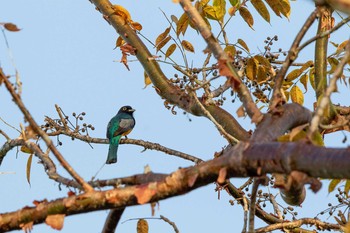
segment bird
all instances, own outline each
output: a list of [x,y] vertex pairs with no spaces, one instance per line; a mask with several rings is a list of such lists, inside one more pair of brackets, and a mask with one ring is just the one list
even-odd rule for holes
[[135,110],[130,106],[126,105],[126,106],[121,107],[117,114],[109,121],[107,128],[107,133],[106,135],[109,140],[109,145],[108,156],[106,162],[106,164],[112,164],[117,162],[117,152],[120,140],[123,135],[127,138],[126,134],[127,135],[131,132],[135,125],[135,120],[133,116],[133,114]]

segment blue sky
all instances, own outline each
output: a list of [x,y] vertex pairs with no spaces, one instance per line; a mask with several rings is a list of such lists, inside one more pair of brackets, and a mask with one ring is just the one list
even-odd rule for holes
[[[19,33],[6,32],[15,63],[23,83],[22,99],[38,123],[43,123],[44,116],[57,117],[54,106],[58,104],[66,114],[86,112],[85,121],[95,126],[96,130],[90,136],[104,138],[108,120],[115,115],[121,105],[130,105],[135,108],[136,127],[128,137],[159,143],[164,146],[191,154],[206,160],[212,158],[214,154],[227,144],[211,122],[204,118],[184,115],[179,108],[176,116],[164,107],[163,101],[150,85],[144,90],[143,69],[138,62],[129,62],[130,72],[119,62],[121,55],[118,50],[113,50],[117,37],[116,33],[89,1],[47,0],[28,1],[13,0],[0,2],[0,22],[12,22],[22,29]],[[161,202],[155,216],[163,215],[176,223],[181,232],[201,232],[224,231],[229,227],[233,233],[242,230],[243,212],[241,207],[229,205],[227,193],[222,192],[220,201],[214,189],[216,185],[212,184],[188,194]],[[0,172],[15,172],[15,174],[0,175],[0,183],[2,184],[0,212],[12,211],[32,204],[32,200],[53,199],[66,196],[68,189],[58,190],[58,185],[47,177],[37,159],[33,159],[30,187],[26,180],[26,163],[29,155],[12,150],[3,161]],[[278,35],[279,39],[276,43],[276,50],[280,47],[288,49],[295,35],[313,8],[312,1],[292,2],[292,14],[290,20],[280,19],[273,15],[271,25],[263,22],[259,16],[254,14],[256,24],[253,31],[238,17],[233,18],[227,34],[231,40],[244,39],[256,54],[263,48],[263,40],[268,36]],[[149,165],[154,172],[170,173],[178,168],[193,165],[190,162],[154,151],[142,152],[143,148],[132,145],[120,145],[119,150],[119,159],[117,164],[104,166],[97,177],[101,179],[121,177],[143,172],[144,166]],[[160,9],[168,15],[174,14],[180,17],[181,7],[171,1],[155,0],[140,3],[139,1],[122,1],[117,2],[129,10],[134,20],[140,22],[143,26],[142,34],[153,41],[168,25]],[[58,148],[77,172],[87,180],[91,179],[104,163],[107,155],[108,145],[93,145],[93,149],[87,144],[61,136],[63,146]],[[67,217],[62,232],[74,232],[85,228],[87,232],[100,232],[108,211],[97,212]],[[19,128],[19,123],[23,121],[23,116],[11,100],[10,96],[2,85],[0,89],[1,108],[0,117],[14,127]],[[333,194],[328,195],[325,188],[317,195],[309,193],[303,208],[297,208],[300,216],[315,216],[318,211],[326,208],[326,200],[324,206],[318,204]],[[193,32],[189,32],[189,39],[195,46],[196,54],[188,54],[188,59],[196,66],[203,62],[201,52],[205,47],[202,39]],[[150,217],[152,208],[148,205],[127,208],[122,217],[122,221],[132,218]],[[14,74],[14,69],[9,58],[3,37],[0,38],[0,64],[6,74]],[[167,224],[158,220],[149,220],[150,232],[173,232],[172,228]],[[117,232],[136,232],[136,220],[119,225]],[[328,146],[348,146],[341,143],[342,133],[335,136],[325,138]],[[0,128],[13,137],[18,137],[18,132],[0,122]],[[312,59],[312,46],[300,55],[300,62]],[[55,232],[48,226],[41,224],[34,227],[33,232]],[[232,104],[227,101],[225,108],[235,114],[239,103]],[[348,35],[338,33],[331,39],[338,43],[346,39]],[[172,77],[175,72],[169,65],[162,65],[167,76]],[[249,119],[238,119],[247,129],[255,129],[249,123]],[[232,179],[233,184],[239,186],[244,180]],[[338,93],[334,97],[335,102],[344,101]],[[306,103],[306,107],[312,108],[312,101]],[[0,136],[0,146],[6,141]],[[60,173],[66,175],[62,168],[58,165]],[[148,43],[149,49],[155,53],[154,49]],[[177,61],[181,62],[180,56],[176,56]],[[348,93],[348,88],[340,90]],[[312,36],[315,30],[307,35]]]

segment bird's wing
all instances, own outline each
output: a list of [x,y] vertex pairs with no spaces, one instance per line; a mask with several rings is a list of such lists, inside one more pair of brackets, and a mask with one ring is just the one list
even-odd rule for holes
[[118,135],[120,135],[130,130],[134,127],[135,123],[134,119],[130,118],[131,119],[120,119],[119,124],[119,126],[113,134],[114,137]]

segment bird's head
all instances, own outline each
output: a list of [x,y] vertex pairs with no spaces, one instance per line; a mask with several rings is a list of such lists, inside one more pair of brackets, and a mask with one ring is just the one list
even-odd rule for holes
[[123,112],[126,113],[130,113],[130,114],[134,112],[136,110],[134,109],[130,106],[126,105],[128,106],[125,106],[121,107],[119,111],[117,112],[119,113]]

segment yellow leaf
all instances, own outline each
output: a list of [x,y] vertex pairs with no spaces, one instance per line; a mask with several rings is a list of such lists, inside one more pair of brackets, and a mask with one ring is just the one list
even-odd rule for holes
[[182,42],[181,40],[181,44],[185,50],[189,51],[194,53],[195,52],[194,49],[193,45],[189,42],[187,40],[183,40]]
[[245,70],[247,78],[251,80],[251,81],[255,81],[256,80],[257,68],[257,64],[255,59],[254,58],[250,58],[247,60],[247,64]]
[[287,18],[289,18],[291,11],[290,3],[289,0],[281,0],[281,13]]
[[288,82],[292,81],[299,77],[302,73],[303,72],[299,69],[296,69],[292,71],[286,76],[285,80]]
[[31,151],[28,147],[24,146],[21,146],[20,150],[24,153],[31,154],[33,153],[32,150]]
[[228,10],[228,12],[230,16],[234,16],[237,10],[237,8],[235,7],[230,7]]
[[315,76],[314,78],[315,75],[314,68],[311,68],[309,71],[309,77],[310,83],[313,89],[315,90]]
[[304,101],[304,97],[302,92],[298,86],[294,85],[291,90],[290,93],[292,102],[297,103],[301,105],[303,105]]
[[305,89],[306,92],[307,90],[308,76],[308,74],[303,74],[300,79],[300,81],[303,85]]
[[231,45],[229,45],[225,47],[224,50],[228,56],[232,59],[233,59],[236,53],[236,49],[235,46]]
[[265,83],[268,77],[267,73],[264,67],[264,66],[259,65],[257,71],[257,83],[260,84]]
[[330,183],[329,182],[328,191],[329,193],[333,192],[338,184],[343,180],[340,179],[332,179]]
[[11,23],[5,23],[4,26],[5,29],[12,32],[16,32],[22,30],[18,28],[15,24]]
[[344,51],[345,48],[349,41],[350,40],[346,40],[344,41],[339,45],[337,47],[336,51],[336,55],[340,54],[343,50]]
[[116,49],[116,48],[121,46],[121,45],[125,44],[125,42],[121,36],[119,36],[116,42],[116,45],[114,49]]
[[173,45],[170,45],[165,54],[165,58],[170,57],[176,49],[177,48],[176,44],[171,44]]
[[266,7],[266,6],[262,0],[252,0],[250,1],[251,3],[257,11],[262,17],[263,19],[269,23],[270,23],[270,15]]
[[281,5],[280,0],[265,0],[267,3],[277,16],[281,16],[281,12],[280,8],[281,10]]
[[112,8],[114,9],[114,13],[119,16],[123,18],[126,22],[130,22],[131,20],[131,16],[129,12],[123,7],[120,5],[113,5]]
[[158,35],[155,42],[155,46],[157,47],[168,35],[170,31],[171,27],[169,27],[165,29],[165,31]]
[[343,233],[350,233],[350,221],[348,221],[345,226],[345,232]]
[[250,12],[246,7],[241,6],[239,9],[239,12],[241,16],[244,20],[249,26],[250,27],[252,28],[254,23],[254,21],[253,17]]
[[350,189],[350,180],[346,180],[346,183],[344,189],[345,194],[348,195],[348,193]]
[[267,60],[269,59],[267,59],[263,56],[259,55],[255,55],[254,58],[258,61],[260,65],[264,66],[266,69],[266,70],[270,70],[271,66],[271,63]]
[[53,229],[57,230],[61,230],[63,227],[64,220],[65,216],[64,214],[57,214],[53,215],[48,215],[45,220],[45,223],[53,228]]
[[179,36],[181,32],[184,35],[186,31],[189,24],[189,19],[186,13],[185,14],[184,12],[178,21],[176,25],[177,25],[176,33],[178,37]]
[[230,4],[234,7],[237,7],[240,3],[241,5],[241,1],[239,0],[229,0]]
[[277,138],[277,141],[280,142],[290,142],[290,135],[288,134],[284,134],[286,135],[282,135]]
[[339,63],[339,61],[334,57],[328,57],[327,60],[331,67],[331,69],[327,72],[329,73],[333,73],[338,65]]
[[214,7],[209,5],[205,5],[207,6],[203,7],[203,11],[206,17],[209,19],[216,20],[220,20],[217,17],[216,11]]
[[160,50],[170,41],[171,37],[172,36],[169,36],[167,37],[163,40],[159,42],[160,43],[156,45],[156,52],[158,52]]
[[239,44],[248,52],[250,52],[249,48],[245,42],[244,40],[240,39],[238,39],[237,42]]
[[213,6],[215,10],[216,18],[221,21],[222,21],[226,12],[226,1],[224,0],[214,0],[213,2]]
[[149,232],[149,228],[148,223],[145,219],[139,219],[137,223],[137,233],[147,233]]
[[26,173],[27,181],[29,184],[30,185],[31,168],[33,154],[30,154],[28,159],[27,162],[26,169]]
[[146,72],[144,70],[144,84],[145,82],[144,90],[149,84],[153,83],[152,82],[150,78]]
[[173,21],[176,25],[177,24],[179,20],[178,19],[175,15],[171,15],[171,16],[172,23]]
[[306,70],[308,68],[312,66],[314,65],[312,64],[314,64],[312,60],[310,60],[305,63],[303,65],[300,69],[302,72]]
[[140,31],[142,30],[142,25],[140,23],[136,22],[131,22],[131,25],[135,30]]

